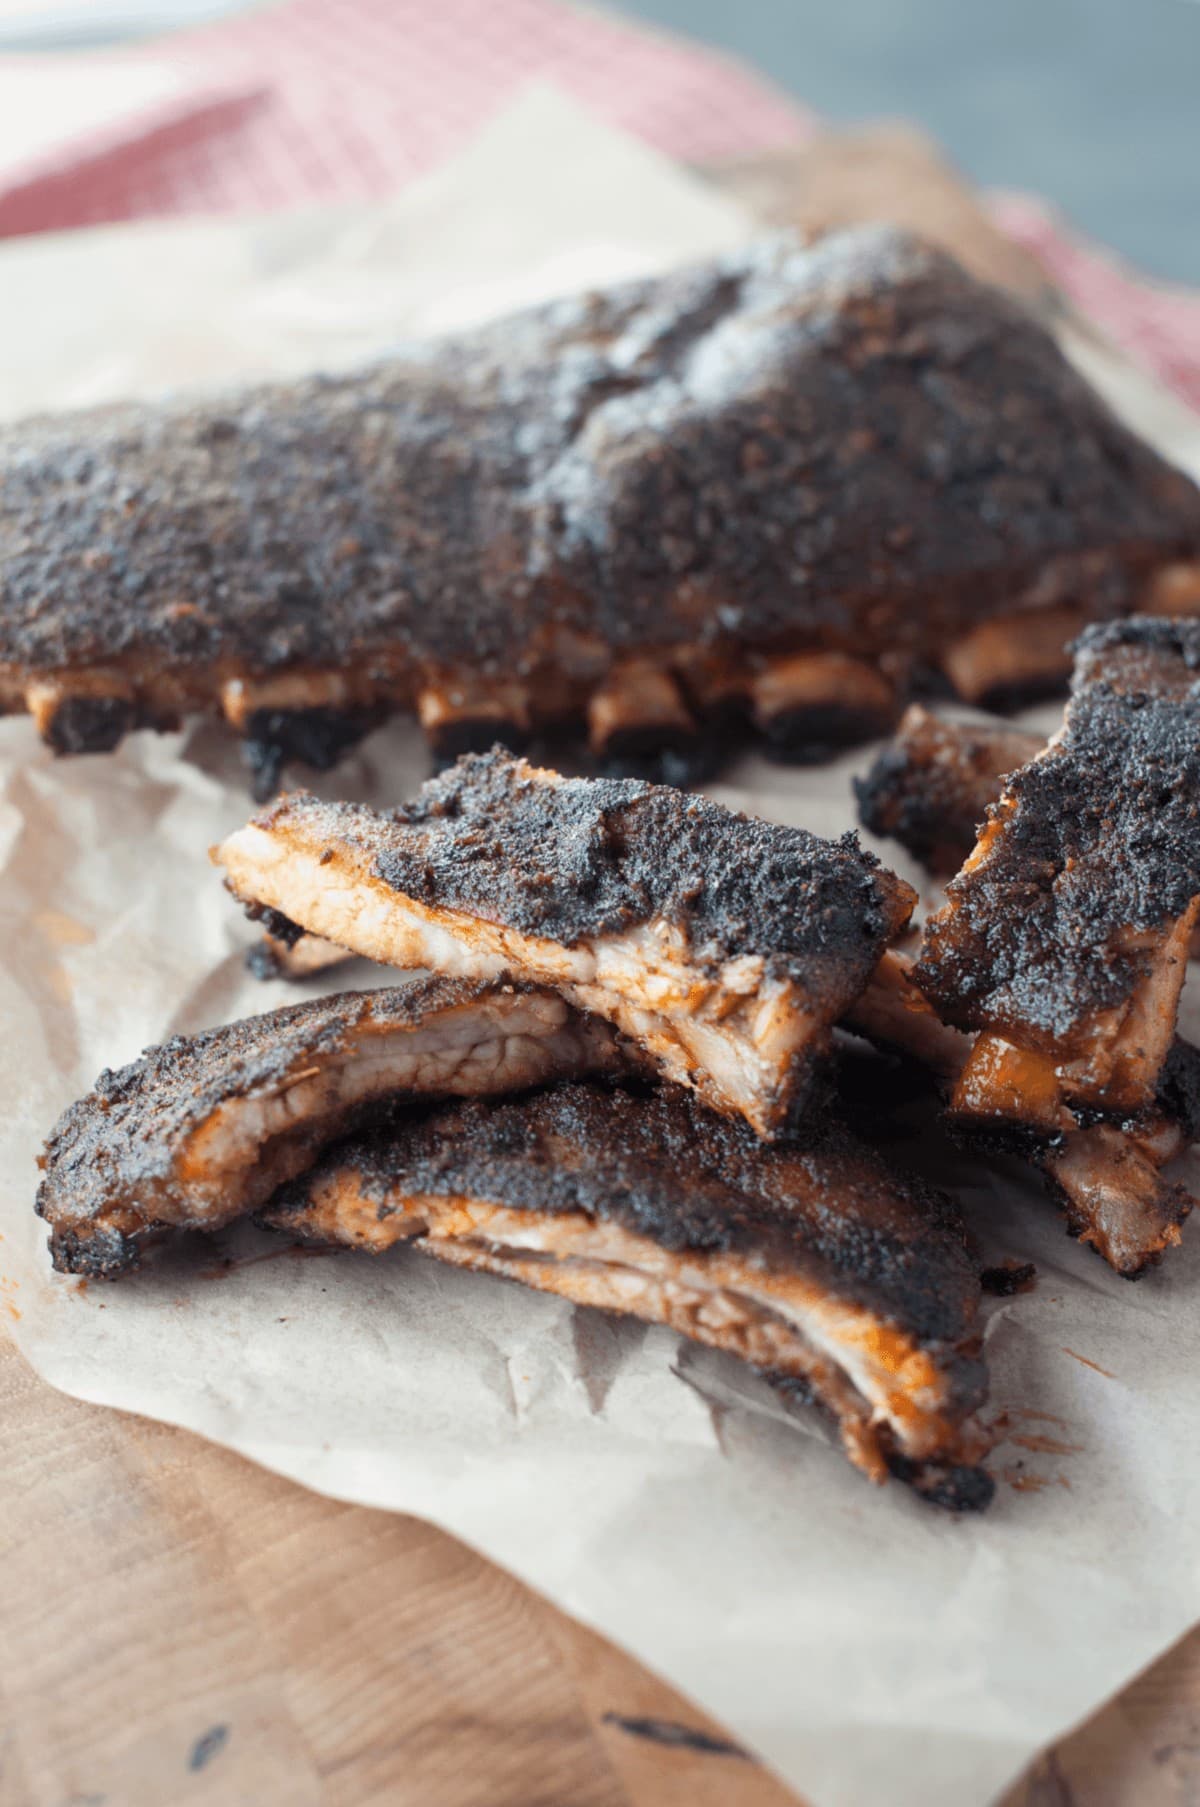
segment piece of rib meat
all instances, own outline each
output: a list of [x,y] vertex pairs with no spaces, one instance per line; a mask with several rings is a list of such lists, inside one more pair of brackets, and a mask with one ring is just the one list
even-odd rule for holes
[[28,710],[58,752],[108,750],[130,729],[217,709],[245,740],[264,796],[287,759],[326,767],[390,711],[414,711],[440,756],[569,724],[586,731],[597,758],[656,760],[675,778],[713,763],[726,722],[750,723],[781,753],[803,757],[885,730],[912,681],[939,670],[969,701],[1063,681],[1066,642],[1086,620],[1165,606],[1200,608],[1200,490],[1119,423],[1024,309],[921,242],[883,226],[837,233],[810,247],[777,236],[705,265],[558,301],[356,371],[217,396],[43,418],[0,429],[0,707]]
[[1069,1234],[1091,1246],[1124,1278],[1139,1278],[1180,1240],[1182,1228],[1196,1201],[1188,1187],[1162,1171],[1200,1137],[1200,1053],[1177,1037],[1159,1074],[1155,1098],[1140,1110],[1110,1119],[1068,1106],[1056,1085],[1047,1085],[1043,1063],[1028,1064],[1017,1049],[995,1037],[974,1035],[942,1022],[914,981],[911,957],[889,951],[845,1019],[845,1026],[888,1052],[901,1054],[924,1068],[947,1104],[947,1125],[973,1145],[1019,1155],[1037,1169],[1065,1216]]
[[847,1454],[875,1481],[895,1471],[944,1505],[972,1509],[986,1504],[993,1486],[978,1464],[989,1442],[976,1417],[987,1391],[978,1319],[979,1273],[956,1209],[942,1196],[888,1172],[878,1158],[835,1127],[805,1149],[766,1147],[743,1123],[718,1117],[676,1087],[663,1087],[645,1096],[587,1081],[495,1104],[476,1101],[425,1112],[330,1150],[315,1170],[282,1190],[260,1219],[302,1241],[379,1251],[406,1242],[443,1261],[499,1273],[582,1304],[642,1317],[739,1356],[786,1389],[812,1398],[837,1421]]
[[[897,840],[911,856],[936,875],[957,872],[973,850],[989,806],[1000,800],[1008,774],[1037,757],[1046,743],[1043,738],[999,723],[959,723],[937,716],[915,703],[905,713],[892,740],[883,747],[864,779],[853,781],[862,825],[870,832]],[[1192,931],[1191,958],[1200,958],[1200,931]]]
[[191,1036],[177,1036],[119,1071],[102,1073],[92,1092],[66,1110],[46,1142],[36,1209],[50,1224],[53,1262],[58,1271],[109,1278],[138,1265],[143,1244],[168,1228],[213,1230],[259,1207],[281,1183],[309,1167],[324,1144],[364,1120],[364,1115],[404,1097],[487,1094],[627,1064],[608,1025],[580,1018],[555,995],[524,988],[440,980],[316,1000]]
[[503,974],[558,988],[573,1004],[607,1018],[651,1055],[667,1078],[695,1087],[714,1108],[741,1112],[764,1137],[796,1127],[831,1031],[911,912],[916,895],[848,837],[837,843],[730,811],[707,799],[641,781],[568,779],[497,751],[470,756],[426,784],[413,802],[387,813],[299,794],[281,799],[214,851],[233,894],[284,934],[294,925],[381,963],[485,978]]
[[917,703],[907,709],[892,740],[880,751],[864,778],[853,781],[860,821],[869,832],[898,841],[913,858],[936,874],[955,873],[971,852],[988,807],[999,799],[1007,774],[1028,763],[1044,748],[1044,739],[999,723],[960,723],[941,718]]
[[[1063,728],[1041,755],[1009,777],[965,866],[947,889],[947,901],[928,926],[915,978],[945,1021],[980,1033],[970,1064],[975,1069],[971,1108],[984,1107],[990,1091],[1007,1086],[1000,1112],[1023,1111],[1036,1125],[1053,1098],[1076,1108],[1128,1115],[1152,1106],[1162,1066],[1171,1048],[1190,939],[1200,902],[1200,624],[1141,619],[1091,628],[1079,643],[1072,694]],[[1013,1050],[1021,1071],[1013,1088],[986,1044],[993,1038]]]

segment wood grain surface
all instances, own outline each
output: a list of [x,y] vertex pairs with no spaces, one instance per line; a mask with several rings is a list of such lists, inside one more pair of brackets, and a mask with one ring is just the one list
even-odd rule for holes
[[[0,1804],[4,1807],[496,1807],[793,1807],[797,1799],[736,1748],[725,1732],[631,1660],[447,1536],[416,1520],[345,1506],[314,1496],[186,1433],[64,1399],[42,1384],[0,1334]],[[1200,1633],[1186,1640],[1085,1728],[1045,1755],[1006,1800],[1003,1807],[1189,1807],[1200,1801]],[[896,145],[849,141],[844,155],[781,163],[778,182],[759,163],[726,178],[778,219],[793,194],[798,218],[859,211],[864,166],[880,156],[895,167]],[[950,209],[961,232],[962,195],[931,178],[932,206]],[[1012,287],[1029,282],[1029,271],[1012,270]],[[996,255],[985,235],[978,256]]]
[[[451,1538],[416,1520],[339,1504],[308,1493],[186,1433],[66,1399],[37,1379],[5,1338],[0,1345],[0,1800],[4,1807],[461,1807],[791,1807],[798,1799],[743,1754],[721,1728],[630,1659]],[[1200,1634],[1157,1665],[1095,1721],[1040,1761],[1003,1807],[1180,1807],[1200,1801]]]

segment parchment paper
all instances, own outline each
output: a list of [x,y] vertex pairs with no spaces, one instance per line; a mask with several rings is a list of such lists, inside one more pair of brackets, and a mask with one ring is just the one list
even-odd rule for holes
[[[988,1340],[996,1404],[1010,1409],[1015,1439],[998,1452],[999,1496],[986,1518],[952,1522],[894,1487],[873,1491],[807,1421],[790,1420],[732,1364],[651,1331],[406,1256],[300,1259],[253,1235],[183,1247],[111,1289],[52,1278],[32,1204],[38,1143],[62,1105],[150,1041],[284,1002],[293,992],[250,980],[240,958],[252,934],[225,897],[205,849],[248,813],[235,753],[214,727],[173,738],[135,737],[114,757],[51,761],[24,720],[0,724],[0,1064],[6,1108],[0,1131],[1,1295],[21,1347],[49,1381],[77,1396],[182,1424],[326,1493],[436,1520],[626,1647],[708,1708],[819,1807],[967,1807],[989,1800],[1044,1743],[1094,1708],[1200,1615],[1194,1500],[1200,1481],[1193,1389],[1199,1346],[1200,1236],[1137,1287],[1067,1241],[1053,1209],[1019,1179],[958,1161],[951,1173],[990,1254],[1036,1259],[1038,1290],[992,1310]],[[657,159],[539,93],[451,168],[390,209],[267,223],[118,230],[9,248],[0,258],[0,392],[8,413],[190,380],[340,361],[409,331],[478,317],[495,306],[728,245],[749,230],[742,216]],[[746,759],[716,794],[830,833],[850,824],[849,773],[866,755],[816,772],[786,772]],[[387,801],[406,793],[425,772],[416,737],[399,724],[380,732],[323,790]],[[1195,457],[1199,436],[1182,409],[1110,366],[1130,408]]]

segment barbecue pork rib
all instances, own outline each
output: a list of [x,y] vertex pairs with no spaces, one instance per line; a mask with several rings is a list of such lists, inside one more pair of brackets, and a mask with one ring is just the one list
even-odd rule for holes
[[53,1261],[58,1271],[109,1278],[137,1266],[143,1245],[169,1228],[213,1230],[257,1208],[283,1182],[309,1167],[325,1142],[345,1133],[381,1106],[405,1097],[488,1094],[594,1071],[613,1071],[625,1064],[609,1026],[580,1018],[555,995],[528,989],[440,980],[318,1000],[167,1042],[121,1070],[103,1072],[91,1093],[65,1111],[46,1143],[36,1209],[50,1224]]
[[1093,1247],[1123,1278],[1139,1278],[1180,1240],[1182,1226],[1196,1203],[1190,1190],[1161,1171],[1200,1138],[1200,1054],[1190,1045],[1176,1038],[1160,1074],[1154,1102],[1139,1111],[1110,1121],[1094,1113],[1074,1112],[1059,1098],[1048,1100],[1035,1122],[1029,1098],[1016,1096],[1021,1077],[1007,1044],[991,1043],[995,1088],[982,1112],[971,1108],[978,1095],[979,1067],[972,1056],[980,1038],[942,1022],[915,983],[911,956],[889,951],[845,1019],[844,1026],[886,1052],[899,1054],[923,1068],[949,1107],[949,1127],[975,1145],[1017,1155],[1031,1164],[1063,1211],[1070,1234]]
[[1065,641],[1091,618],[1200,607],[1200,491],[1120,424],[1022,307],[908,236],[880,226],[834,235],[807,249],[786,236],[761,242],[714,263],[544,305],[447,341],[417,345],[371,368],[206,399],[108,408],[0,428],[0,708],[27,709],[59,752],[107,751],[134,725],[166,726],[195,711],[219,710],[245,740],[261,796],[270,795],[284,759],[326,767],[391,711],[414,710],[439,755],[585,723],[594,755],[618,762],[650,758],[677,779],[712,760],[722,722],[747,722],[782,752],[807,758],[886,729],[905,690],[935,669],[970,701],[1063,681]]
[[1100,1111],[1132,1113],[1151,1104],[1171,1044],[1191,932],[1200,903],[1200,624],[1141,619],[1091,628],[1079,642],[1072,694],[1063,728],[1041,755],[1009,777],[966,865],[948,887],[946,904],[929,923],[915,978],[945,1021],[983,1033],[971,1057],[981,1079],[994,1054],[985,1044],[999,1037],[1020,1061],[1030,1121],[1039,1120],[1038,1097]]
[[848,837],[835,845],[805,832],[736,814],[705,798],[635,780],[568,779],[497,751],[465,758],[425,785],[413,802],[382,815],[363,805],[325,803],[303,794],[282,798],[214,851],[230,890],[278,936],[296,927],[384,964],[483,978],[507,976],[555,987],[574,1005],[608,1019],[652,1056],[666,1077],[694,1087],[716,1109],[739,1112],[766,1138],[795,1127],[831,1031],[911,912],[916,895]]
[[[897,840],[917,862],[939,876],[959,871],[973,850],[988,807],[1000,800],[1008,774],[1037,757],[1046,744],[1044,738],[1000,723],[956,723],[915,704],[906,711],[893,738],[881,750],[864,778],[853,780],[861,825],[872,833]],[[1200,958],[1200,930],[1192,932],[1191,958]],[[301,952],[302,942],[295,952],[301,965],[316,956]]]
[[929,923],[914,977],[941,1017],[975,1036],[952,1092],[951,1117],[961,1129],[989,1138],[1024,1140],[1043,1148],[1042,1166],[1066,1204],[1069,1220],[1123,1272],[1133,1273],[1174,1240],[1192,1201],[1186,1192],[1163,1181],[1158,1168],[1192,1137],[1178,1110],[1162,1108],[1171,1063],[1190,1057],[1176,1041],[1175,1023],[1190,941],[1200,902],[1200,623],[1136,619],[1090,628],[1079,641],[1072,694],[1063,728],[1040,755],[1009,777],[964,868],[948,888],[946,905]]
[[917,703],[907,709],[892,740],[880,751],[864,778],[853,781],[861,824],[871,833],[896,840],[919,863],[938,875],[956,873],[973,849],[988,807],[999,799],[1007,774],[1029,763],[1044,747],[1044,739],[1000,723],[960,723],[941,718]]
[[993,1485],[978,1464],[989,1442],[976,1417],[987,1391],[977,1312],[981,1285],[960,1218],[948,1199],[897,1177],[839,1128],[804,1149],[765,1146],[742,1122],[717,1117],[680,1089],[666,1086],[645,1097],[586,1081],[496,1103],[476,1101],[425,1111],[330,1149],[315,1169],[281,1190],[259,1219],[301,1241],[378,1251],[406,1242],[443,1261],[501,1274],[583,1304],[666,1324],[692,1339],[735,1353],[788,1391],[813,1399],[837,1422],[848,1456],[876,1482],[895,1472],[941,1504],[961,1509],[985,1506]]

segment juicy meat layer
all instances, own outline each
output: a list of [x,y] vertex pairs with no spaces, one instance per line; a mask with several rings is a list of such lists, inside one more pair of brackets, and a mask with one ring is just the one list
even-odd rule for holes
[[846,1013],[842,1026],[886,1052],[898,1054],[918,1063],[944,1091],[956,1084],[973,1045],[973,1037],[942,1021],[914,981],[912,955],[892,950],[884,955],[863,992]]
[[314,1171],[280,1192],[264,1220],[302,1240],[380,1250],[405,1241],[444,1261],[500,1273],[571,1300],[656,1321],[741,1357],[779,1383],[815,1398],[838,1422],[847,1453],[876,1481],[893,1469],[948,1506],[979,1507],[989,1499],[992,1485],[977,1465],[988,1442],[974,1417],[987,1387],[977,1317],[979,1278],[960,1219],[948,1199],[891,1175],[874,1156],[837,1129],[804,1151],[764,1147],[743,1124],[719,1118],[674,1087],[639,1096],[592,1082],[498,1103],[472,1102],[426,1112],[330,1150]]
[[1079,643],[1072,695],[1063,729],[1040,756],[1010,776],[965,867],[948,887],[946,904],[929,924],[915,976],[944,1020],[1016,1047],[1029,1069],[1073,1106],[1128,1114],[1151,1106],[1172,1041],[1190,939],[1200,901],[1200,624],[1141,619],[1090,629]]
[[974,847],[987,810],[1001,795],[1006,775],[1034,759],[1046,743],[1040,738],[998,723],[968,725],[946,720],[915,704],[906,711],[892,740],[882,749],[865,777],[853,783],[861,822],[872,833],[897,840],[918,862],[937,873],[956,873]]
[[740,1112],[766,1137],[795,1122],[828,1035],[912,910],[914,893],[848,838],[837,844],[726,810],[709,800],[634,780],[569,780],[496,751],[467,757],[425,786],[412,803],[388,813],[296,795],[282,799],[216,850],[234,895],[252,908],[386,964],[488,978],[502,974],[557,987],[573,1004],[607,1018],[651,1054],[667,1077],[694,1087],[716,1108]]
[[119,1071],[104,1071],[92,1092],[66,1110],[46,1142],[36,1209],[50,1223],[53,1264],[61,1271],[109,1278],[137,1265],[143,1243],[167,1227],[213,1230],[260,1206],[280,1184],[309,1167],[323,1145],[398,1097],[490,1094],[622,1064],[608,1026],[579,1018],[556,996],[527,989],[434,980],[421,984],[317,1000],[165,1043]]
[[836,234],[809,248],[775,237],[707,265],[559,301],[352,373],[191,400],[38,419],[0,430],[0,701],[31,713],[59,752],[109,749],[128,728],[217,707],[246,741],[268,793],[285,757],[326,766],[390,710],[413,709],[443,754],[535,731],[552,720],[586,723],[594,751],[623,759],[661,752],[675,771],[712,751],[714,721],[746,716],[779,750],[803,754],[884,730],[913,675],[939,667],[968,698],[1065,677],[1063,646],[1084,620],[1129,612],[1162,590],[1199,597],[1200,491],[1118,422],[1025,310],[918,240],[878,226]]

